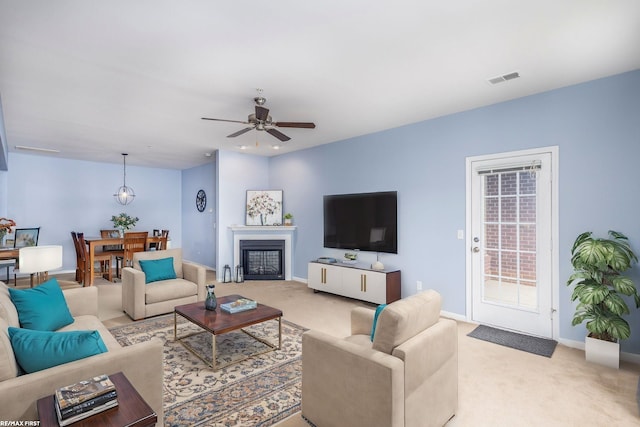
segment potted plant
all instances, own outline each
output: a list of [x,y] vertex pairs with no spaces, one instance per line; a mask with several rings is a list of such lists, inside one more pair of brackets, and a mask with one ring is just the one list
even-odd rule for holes
[[114,227],[120,231],[121,237],[124,237],[124,232],[134,227],[139,219],[138,217],[133,217],[129,215],[124,212],[120,213],[120,214],[112,216],[111,220],[113,223]]
[[633,296],[636,308],[640,307],[640,296],[633,281],[621,273],[630,269],[633,263],[638,261],[636,255],[631,248],[627,236],[615,231],[608,231],[608,238],[592,238],[592,232],[586,232],[579,235],[573,245],[571,263],[574,268],[574,272],[567,281],[567,286],[574,285],[571,301],[579,301],[572,322],[573,327],[586,321],[586,327],[589,332],[585,342],[586,360],[617,368],[619,367],[619,341],[630,337],[630,326],[622,316],[630,312],[627,304],[621,295]]
[[291,226],[293,223],[293,215],[290,213],[286,213],[284,216],[284,225],[287,226]]

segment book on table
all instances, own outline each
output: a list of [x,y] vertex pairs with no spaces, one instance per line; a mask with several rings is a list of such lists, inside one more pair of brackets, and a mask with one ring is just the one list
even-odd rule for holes
[[100,413],[114,407],[118,406],[118,401],[115,399],[101,404],[97,406],[94,406],[87,410],[83,412],[70,416],[66,418],[62,418],[57,402],[55,403],[56,411],[58,418],[59,425],[63,427],[84,419]]
[[78,404],[61,409],[57,397],[54,401],[59,420],[64,420],[92,410],[95,408],[101,407],[106,404],[110,404],[114,401],[117,401],[117,392],[114,390],[90,399]]
[[220,309],[228,313],[235,313],[248,310],[257,308],[257,303],[256,301],[244,298],[240,298],[235,301],[227,303],[220,304]]
[[96,413],[117,405],[117,392],[113,383],[107,375],[99,375],[99,376],[60,388],[55,391],[55,405],[59,420],[67,420],[86,413]]

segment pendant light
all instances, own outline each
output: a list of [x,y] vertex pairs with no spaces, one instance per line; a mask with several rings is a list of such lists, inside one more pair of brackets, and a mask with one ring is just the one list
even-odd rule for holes
[[119,188],[114,196],[117,202],[122,205],[126,205],[132,202],[135,197],[135,193],[134,190],[126,185],[126,159],[127,153],[122,153],[123,159],[123,185]]

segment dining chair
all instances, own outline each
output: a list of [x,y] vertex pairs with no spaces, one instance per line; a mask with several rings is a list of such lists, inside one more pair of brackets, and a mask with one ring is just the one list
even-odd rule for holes
[[[71,231],[71,233],[76,251],[77,260],[76,275],[76,281],[84,285],[89,265],[88,264],[88,252],[84,237],[84,233]],[[113,280],[111,265],[112,254],[103,252],[96,252],[94,255],[94,261],[100,264],[100,269],[96,273],[96,277],[103,277],[109,281]]]
[[147,247],[146,242],[147,242],[148,232],[124,232],[124,242],[123,246],[124,250],[123,262],[122,267],[133,266],[133,254],[137,252],[141,252],[145,251]]
[[156,250],[166,250],[167,248],[167,244],[169,232],[169,230],[164,229],[159,233],[160,240],[156,245]]
[[[5,268],[6,266],[6,284],[8,285],[10,282],[9,268],[11,267],[16,268],[16,259],[12,258],[10,259],[1,259],[0,262],[0,268]],[[14,286],[16,286],[16,282],[14,277]]]
[[[102,245],[103,252],[111,254],[114,259],[115,263],[116,271],[116,277],[120,277],[119,269],[120,263],[124,256],[124,252],[123,245]],[[120,231],[116,229],[103,229],[99,231],[102,238],[115,238],[120,237]]]

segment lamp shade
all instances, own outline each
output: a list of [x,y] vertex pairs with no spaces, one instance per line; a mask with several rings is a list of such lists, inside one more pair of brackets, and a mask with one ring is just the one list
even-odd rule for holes
[[24,247],[19,249],[19,259],[20,271],[23,273],[37,273],[44,272],[60,268],[62,267],[63,255],[62,246],[58,245],[47,245],[43,246],[38,246]]

